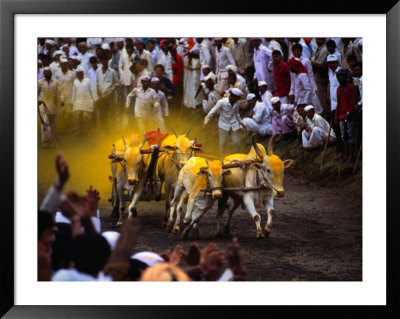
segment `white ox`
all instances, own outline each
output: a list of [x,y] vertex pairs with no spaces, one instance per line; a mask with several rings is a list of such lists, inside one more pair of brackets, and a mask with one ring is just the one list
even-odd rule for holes
[[[243,170],[240,168],[231,168],[231,174],[224,177],[224,187],[240,187],[244,184],[245,187],[253,187],[262,186],[263,188],[258,190],[244,191],[224,191],[223,197],[219,200],[217,216],[217,235],[222,235],[224,232],[229,234],[229,226],[232,215],[239,205],[243,203],[247,210],[253,218],[256,225],[256,238],[265,237],[261,224],[261,215],[256,211],[256,206],[263,205],[269,216],[264,228],[266,235],[270,235],[272,224],[272,220],[274,212],[274,196],[284,197],[283,178],[284,169],[289,167],[293,163],[293,159],[282,161],[278,156],[273,154],[273,142],[276,135],[271,137],[268,144],[267,150],[260,144],[255,143],[255,137],[253,134],[252,139],[253,146],[248,154],[236,154],[230,155],[224,158],[224,164],[230,164],[235,161],[255,160],[260,163],[254,163],[248,166],[246,170],[246,174],[243,181]],[[221,228],[221,219],[229,197],[233,198],[233,205],[229,210],[229,214],[223,230]]]
[[169,135],[162,141],[160,149],[164,152],[159,158],[157,164],[158,168],[157,168],[161,183],[161,187],[164,182],[165,194],[165,212],[163,220],[163,224],[165,225],[168,219],[170,204],[174,194],[174,192],[180,169],[185,165],[189,158],[195,154],[195,151],[201,151],[201,148],[197,147],[193,141],[189,140],[188,135],[189,135],[190,129],[183,135],[178,135],[173,128],[174,135]]
[[141,154],[141,151],[146,141],[146,135],[140,143],[139,136],[133,134],[128,146],[123,138],[116,143],[115,148],[116,152],[115,153],[116,157],[111,162],[112,169],[116,178],[113,182],[113,210],[119,213],[119,219],[117,225],[118,226],[122,225],[124,218],[124,212],[126,207],[124,190],[127,190],[132,198],[132,200],[129,206],[129,217],[136,216],[136,205],[143,192],[146,180],[147,170],[150,160],[150,155]]
[[[177,216],[173,230],[175,232],[179,232],[180,218],[184,202],[187,200],[187,207],[185,220],[190,221],[189,225],[185,228],[182,234],[183,240],[187,237],[189,230],[193,227],[194,236],[198,238],[198,221],[212,206],[214,202],[222,196],[222,186],[223,176],[230,174],[230,170],[223,170],[221,160],[216,160],[209,162],[203,158],[197,157],[191,157],[180,171],[173,199],[171,202],[171,211],[168,225],[172,226],[174,219],[174,212],[177,211]],[[212,188],[211,193],[206,193],[201,189]]]

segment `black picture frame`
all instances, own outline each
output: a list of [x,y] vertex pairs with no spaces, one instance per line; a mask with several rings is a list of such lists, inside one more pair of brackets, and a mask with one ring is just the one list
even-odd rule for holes
[[[0,263],[0,315],[9,318],[73,318],[77,317],[104,318],[153,318],[178,317],[201,318],[213,316],[234,318],[252,316],[257,312],[264,316],[270,315],[305,317],[354,317],[370,315],[374,318],[400,318],[399,277],[399,216],[400,208],[396,186],[399,180],[398,165],[400,161],[398,141],[400,134],[399,82],[400,32],[400,5],[396,0],[388,1],[336,0],[332,6],[323,1],[286,1],[284,5],[279,2],[265,3],[252,1],[238,4],[205,0],[200,3],[178,1],[146,0],[131,1],[117,0],[82,1],[66,0],[41,1],[37,0],[0,0],[1,47],[0,52],[0,149],[5,152],[0,158],[0,177],[2,188],[0,193],[1,211],[1,222],[0,241],[2,245]],[[274,14],[385,14],[387,19],[387,32],[386,36],[387,52],[387,118],[386,146],[387,168],[387,208],[386,213],[387,223],[387,306],[272,306],[267,308],[263,306],[226,307],[222,306],[159,306],[14,306],[14,299],[14,172],[15,168],[14,143],[14,63],[10,63],[14,58],[14,14],[119,14],[121,13],[155,14],[259,14],[263,13]],[[385,211],[376,212],[378,219]],[[378,130],[378,126],[371,129]]]

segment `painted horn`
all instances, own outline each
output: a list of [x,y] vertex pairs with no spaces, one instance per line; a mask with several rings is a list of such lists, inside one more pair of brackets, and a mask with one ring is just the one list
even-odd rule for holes
[[255,140],[256,134],[253,134],[252,137],[252,144],[257,154],[260,158],[262,160],[263,160],[263,156],[260,149],[259,148]]
[[123,143],[125,147],[125,151],[128,147],[125,140],[123,136],[122,137]]
[[141,149],[144,145],[147,139],[147,132],[146,132],[142,140],[142,141],[139,146],[139,149]]
[[185,135],[185,137],[189,137],[188,136],[190,132],[191,128],[189,128]]
[[274,134],[269,140],[267,148],[267,155],[269,156],[273,155],[273,143],[275,139],[275,138],[279,136],[279,134]]
[[178,137],[178,135],[174,129],[175,128],[171,128],[176,137],[177,139]]

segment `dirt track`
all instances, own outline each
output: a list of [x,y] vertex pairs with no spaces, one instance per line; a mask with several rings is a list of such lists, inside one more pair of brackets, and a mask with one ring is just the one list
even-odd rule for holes
[[[362,228],[361,199],[348,194],[344,190],[319,187],[302,179],[295,178],[286,174],[284,183],[286,196],[275,201],[276,214],[273,223],[273,231],[268,239],[255,239],[255,226],[249,214],[245,211],[239,208],[234,215],[231,222],[231,236],[238,236],[241,247],[242,260],[248,271],[247,279],[254,281],[288,281],[292,280],[311,281],[357,281],[362,280]],[[182,244],[186,249],[193,240],[189,237],[186,241],[180,240],[178,235],[170,234],[160,226],[165,202],[152,202],[138,202],[138,212],[142,225],[142,233],[137,246],[137,250],[144,250],[150,247],[157,253],[172,248],[177,244]],[[200,223],[200,237],[197,241],[202,248],[210,241],[215,241],[221,250],[225,250],[231,238],[216,239],[216,205],[204,216]],[[104,230],[113,228],[115,221],[109,217],[111,205],[104,199],[101,203]],[[266,220],[266,213],[262,213],[262,227]]]

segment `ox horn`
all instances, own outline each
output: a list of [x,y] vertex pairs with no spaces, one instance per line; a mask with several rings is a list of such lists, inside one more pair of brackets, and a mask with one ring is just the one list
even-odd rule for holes
[[191,128],[189,128],[185,135],[185,137],[189,137],[188,136],[190,132]]
[[123,136],[122,137],[123,143],[125,147],[125,151],[128,147],[128,145],[127,145],[125,140]]
[[273,155],[273,143],[275,139],[279,134],[274,134],[269,140],[267,148],[267,155],[269,156]]
[[145,132],[144,136],[141,143],[140,142],[139,149],[142,149],[147,139],[147,132]]
[[178,137],[178,135],[174,129],[175,128],[171,128],[176,137],[177,139]]
[[253,134],[252,137],[252,144],[257,154],[260,158],[262,160],[263,160],[263,156],[260,149],[259,148],[255,140],[256,134]]

